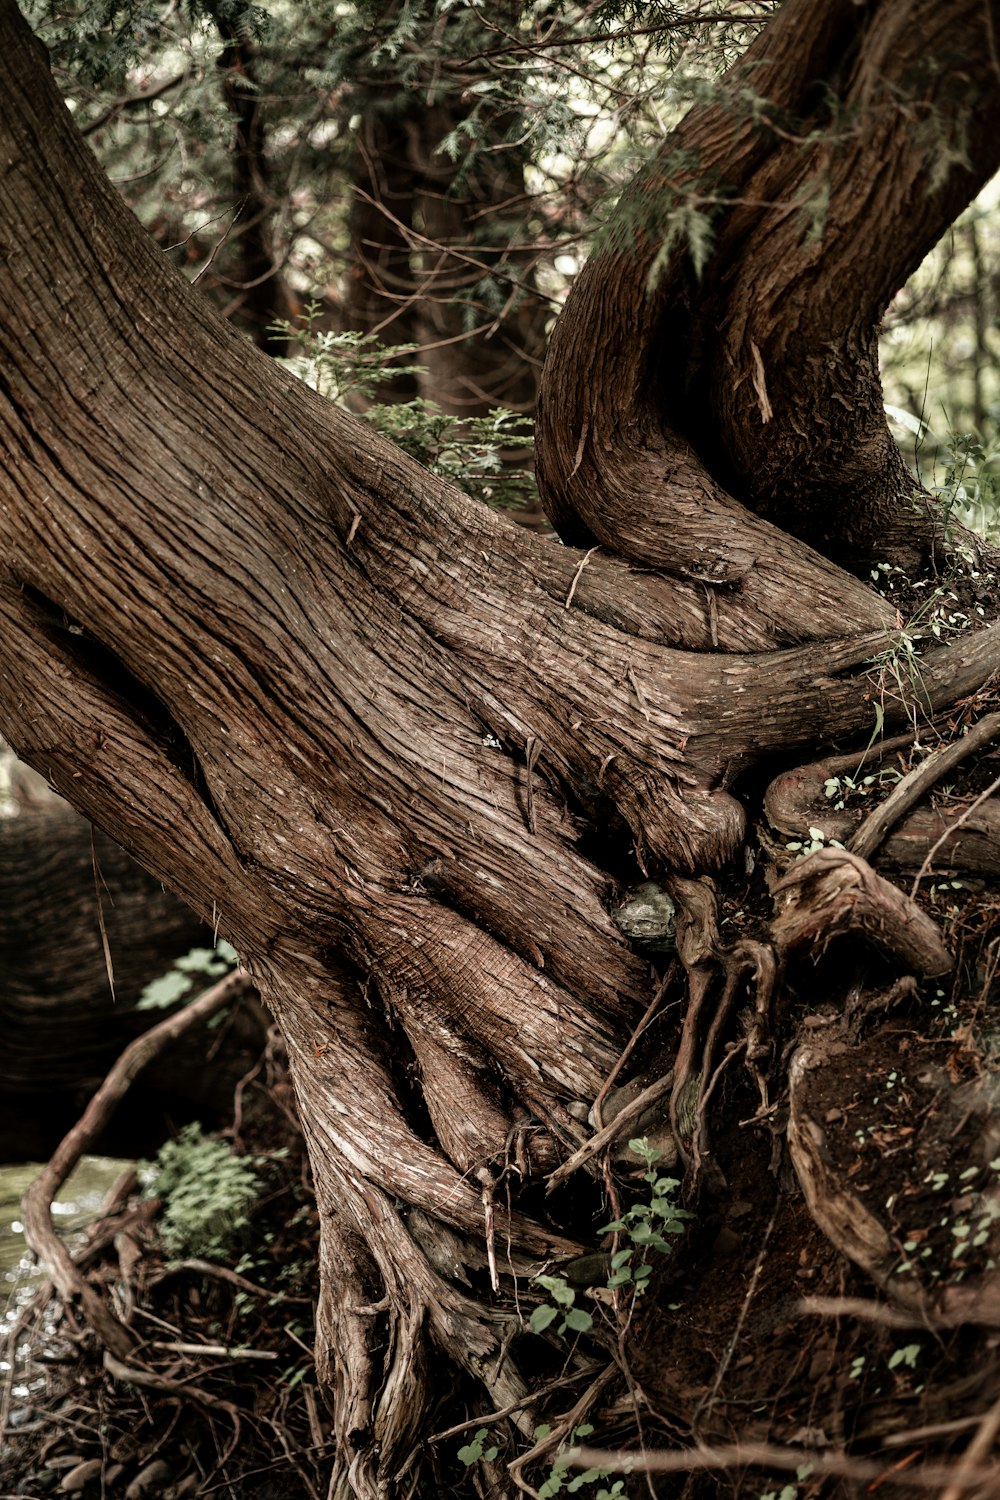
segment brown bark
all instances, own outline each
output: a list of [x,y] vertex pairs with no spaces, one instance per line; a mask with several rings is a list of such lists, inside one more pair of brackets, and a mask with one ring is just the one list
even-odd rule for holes
[[[732,783],[755,760],[871,729],[873,697],[891,724],[913,709],[896,680],[869,665],[886,646],[887,608],[825,558],[739,506],[661,418],[647,386],[662,298],[646,302],[634,256],[598,257],[555,341],[543,412],[541,467],[561,514],[621,557],[558,549],[472,504],[241,342],[157,259],[73,132],[30,37],[7,0],[0,11],[0,237],[0,727],[21,753],[234,944],[274,1011],[286,1040],[324,1220],[319,1362],[336,1388],[343,1455],[334,1493],[385,1496],[429,1400],[427,1335],[505,1404],[522,1389],[516,1361],[498,1361],[507,1314],[485,1309],[445,1280],[400,1201],[470,1240],[509,1246],[513,1264],[575,1248],[559,1225],[503,1202],[506,1178],[543,1173],[587,1134],[568,1104],[594,1100],[649,995],[648,966],[628,948],[609,914],[615,885],[579,837],[588,824],[627,826],[639,869],[672,871],[681,958],[692,992],[669,1108],[685,1161],[707,1157],[706,1111],[720,1029],[742,985],[756,994],[746,1060],[756,1068],[780,971],[770,941],[723,945],[710,883],[692,878],[739,853],[747,818]],[[939,707],[978,687],[1000,661],[997,627],[922,657],[918,702]],[[793,0],[775,23],[767,64],[779,81],[800,50],[823,59],[851,8]],[[771,136],[723,120],[734,155],[761,164]],[[784,80],[789,97],[817,75]]]
[[[815,556],[748,518],[743,505],[828,554],[865,563],[890,548],[914,564],[935,538],[885,422],[877,366],[876,329],[890,297],[997,167],[1000,107],[995,82],[994,7],[967,0],[943,6],[917,1],[870,5],[791,0],[728,75],[724,97],[691,113],[628,195],[617,246],[587,263],[556,329],[541,398],[540,481],[544,502],[564,535],[575,541],[596,540],[724,591],[755,595],[777,562],[795,571],[799,599],[816,590],[815,634],[821,634],[831,579]],[[694,283],[683,242],[646,288],[662,244],[664,204],[698,205],[713,217],[715,248],[701,284]],[[774,621],[774,637],[808,628],[791,616]],[[843,601],[852,614],[865,606],[850,592]]]

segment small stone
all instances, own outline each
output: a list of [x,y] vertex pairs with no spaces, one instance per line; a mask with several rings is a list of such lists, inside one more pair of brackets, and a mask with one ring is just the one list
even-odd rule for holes
[[89,1482],[99,1480],[102,1469],[102,1461],[99,1457],[79,1463],[64,1475],[59,1487],[62,1492],[69,1494],[80,1494]]
[[611,1272],[611,1254],[604,1252],[590,1252],[563,1265],[561,1271],[566,1280],[573,1286],[582,1287],[605,1285]]
[[624,901],[612,911],[613,919],[625,937],[641,946],[646,951],[655,952],[672,951],[675,946],[676,907],[668,893],[655,882],[647,881],[629,891]]
[[142,1500],[143,1496],[154,1495],[163,1487],[170,1474],[169,1466],[163,1460],[155,1460],[145,1466],[131,1482],[125,1491],[124,1500]]
[[829,1124],[836,1123],[842,1121],[845,1117],[844,1111],[839,1108],[831,1108],[825,1115],[825,1122]]
[[77,1454],[65,1454],[55,1456],[45,1461],[45,1468],[60,1471],[72,1469],[83,1462],[83,1455]]

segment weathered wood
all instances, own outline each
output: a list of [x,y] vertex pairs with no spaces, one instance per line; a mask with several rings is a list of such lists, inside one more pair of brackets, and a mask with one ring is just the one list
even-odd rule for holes
[[[571,1238],[492,1195],[508,1166],[541,1173],[585,1137],[575,1106],[595,1098],[649,995],[650,975],[611,919],[616,887],[582,832],[627,826],[639,870],[669,872],[683,908],[678,947],[693,987],[671,1118],[700,1058],[699,1112],[708,1098],[718,1025],[702,1013],[719,979],[724,1016],[742,983],[756,988],[747,1062],[755,1066],[778,970],[769,940],[726,948],[695,879],[739,854],[748,818],[733,783],[755,761],[872,728],[873,699],[889,724],[906,720],[912,705],[874,658],[892,650],[891,610],[831,561],[742,507],[754,476],[723,489],[712,450],[679,433],[662,367],[678,262],[648,300],[644,258],[623,250],[592,261],[554,337],[540,426],[542,482],[568,532],[603,549],[590,555],[548,544],[477,507],[239,341],[156,256],[76,138],[28,31],[5,0],[0,5],[0,365],[0,727],[31,762],[237,947],[281,1024],[312,1157],[323,1224],[319,1361],[351,1423],[336,1491],[381,1496],[429,1401],[427,1336],[505,1403],[521,1387],[515,1366],[496,1362],[504,1318],[480,1307],[432,1268],[406,1223],[405,1205],[526,1258],[576,1251]],[[804,113],[813,84],[868,37],[852,4],[789,0],[753,55],[755,86]],[[941,706],[978,687],[1000,662],[997,627],[923,656],[919,703]],[[695,114],[690,126],[749,183],[787,143],[769,127],[723,114]],[[855,219],[842,230],[861,261],[896,248]],[[895,951],[936,973],[947,958],[927,932]],[[863,13],[920,17],[920,0],[880,0]],[[958,199],[937,195],[919,232],[943,228]],[[858,901],[839,887],[817,941]],[[972,47],[967,0],[953,0],[957,37]],[[824,474],[823,424],[817,424],[812,475]],[[698,1161],[701,1119],[683,1133]],[[1000,131],[976,159],[1000,152]],[[958,198],[979,179],[963,170]]]

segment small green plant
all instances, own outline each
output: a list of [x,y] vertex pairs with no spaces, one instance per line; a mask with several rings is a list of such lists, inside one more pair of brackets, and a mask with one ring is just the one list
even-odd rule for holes
[[460,1461],[468,1467],[480,1461],[492,1462],[497,1456],[500,1448],[494,1443],[487,1446],[489,1436],[488,1429],[484,1427],[477,1430],[470,1442],[459,1448],[457,1456]]
[[203,980],[211,980],[223,977],[235,967],[238,961],[236,950],[227,942],[220,940],[214,949],[196,948],[176,960],[170,971],[143,987],[136,1010],[165,1009],[185,998],[191,998],[190,992]]
[[659,1175],[655,1165],[662,1152],[651,1147],[647,1137],[630,1139],[628,1149],[643,1160],[646,1168],[643,1178],[650,1188],[649,1201],[634,1204],[618,1219],[603,1227],[601,1233],[613,1233],[624,1237],[629,1242],[613,1254],[608,1289],[634,1287],[636,1296],[644,1291],[652,1272],[652,1264],[648,1257],[648,1252],[670,1253],[671,1245],[666,1237],[684,1233],[685,1222],[693,1216],[675,1203],[674,1197],[680,1184],[678,1179]]
[[974,433],[952,433],[948,442],[937,456],[945,471],[942,482],[933,486],[939,504],[945,539],[950,541],[953,520],[975,531],[994,542],[1000,540],[1000,443],[996,440],[985,446]]
[[[576,1493],[586,1486],[608,1478],[608,1471],[597,1468],[592,1468],[575,1473],[571,1479],[567,1451],[594,1432],[593,1424],[582,1423],[572,1429],[566,1445],[559,1450],[549,1474],[538,1490],[539,1500],[549,1500],[564,1490],[568,1493]],[[603,1488],[598,1492],[594,1500],[619,1500],[623,1495],[623,1481],[617,1481],[610,1490]],[[536,1429],[536,1436],[544,1436],[548,1428]]]
[[380,401],[381,387],[401,375],[420,375],[421,365],[401,362],[418,353],[418,345],[384,345],[375,335],[352,332],[330,332],[318,327],[322,311],[318,302],[307,306],[302,324],[276,323],[273,330],[296,342],[299,352],[281,363],[327,399],[349,409],[423,465],[470,495],[495,508],[516,508],[528,504],[535,496],[534,479],[527,466],[505,465],[504,451],[531,449],[533,428],[529,419],[500,407],[483,416],[455,417],[422,396],[406,402]]
[[828,837],[823,830],[817,827],[809,827],[808,832],[808,841],[802,840],[796,840],[786,843],[786,849],[796,854],[799,859],[828,847],[833,848],[843,848],[842,844],[835,839]]
[[168,1251],[177,1258],[196,1257],[224,1260],[249,1222],[249,1212],[259,1197],[262,1185],[253,1161],[238,1156],[226,1142],[203,1135],[200,1124],[193,1121],[162,1147],[153,1163],[143,1165],[148,1191],[163,1200],[159,1229],[161,1238]]
[[884,768],[866,776],[844,774],[827,778],[823,785],[824,794],[833,804],[834,810],[843,810],[850,804],[854,804],[871,795],[886,783],[897,782],[902,774],[894,768]]
[[534,1309],[529,1320],[529,1328],[536,1334],[544,1332],[561,1314],[562,1319],[556,1332],[561,1336],[569,1332],[581,1333],[589,1330],[593,1323],[592,1315],[584,1309],[575,1306],[576,1293],[564,1277],[541,1274],[534,1278],[535,1283],[549,1293],[551,1300],[543,1303]]

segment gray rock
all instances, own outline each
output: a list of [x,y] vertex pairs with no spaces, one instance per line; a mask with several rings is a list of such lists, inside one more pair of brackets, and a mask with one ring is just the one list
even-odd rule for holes
[[673,951],[675,944],[676,907],[668,893],[655,882],[647,881],[629,891],[621,904],[612,911],[612,918],[624,936],[647,952],[662,952]]

